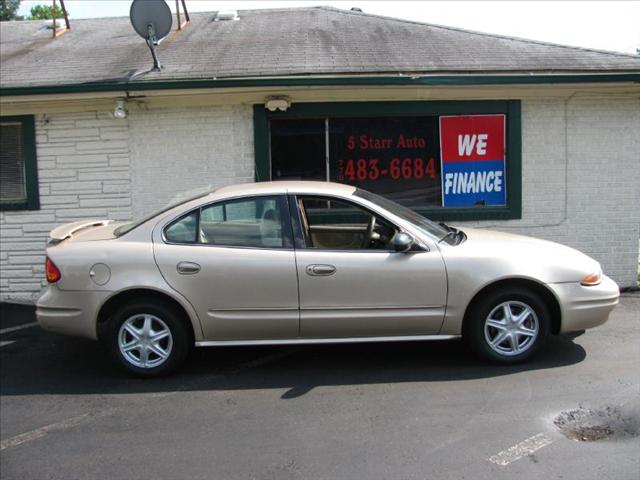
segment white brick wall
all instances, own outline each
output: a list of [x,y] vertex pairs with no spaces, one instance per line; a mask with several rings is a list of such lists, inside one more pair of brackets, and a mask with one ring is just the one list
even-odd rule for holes
[[109,112],[51,115],[47,118],[39,116],[36,122],[38,167],[41,209],[37,211],[0,212],[0,301],[32,301],[44,284],[43,269],[45,242],[49,231],[56,225],[86,218],[109,218],[117,220],[128,220],[141,217],[165,205],[177,194],[195,188],[254,181],[252,108],[248,106],[217,107],[130,111],[127,120],[115,120]]
[[133,213],[137,217],[143,216],[165,205],[173,199],[176,194],[195,189],[206,187],[216,188],[220,186],[237,183],[250,182],[254,179],[253,115],[251,106],[223,106],[217,107],[171,109],[135,112],[130,115]]
[[522,220],[473,222],[467,224],[539,237],[573,246],[601,262],[604,271],[622,286],[635,286],[637,281],[638,243],[640,236],[640,99],[631,97],[599,99],[576,96],[568,100],[526,100],[522,102],[523,214]]
[[[47,233],[55,225],[83,218],[129,219],[142,216],[164,205],[178,193],[195,188],[254,181],[253,119],[251,106],[230,106],[131,111],[127,120],[114,120],[109,113],[56,114],[36,121],[41,210],[31,212],[0,212],[0,300],[32,300],[43,284],[43,253]],[[522,220],[475,222],[466,223],[555,240],[576,247],[600,261],[605,271],[623,286],[635,285],[640,225],[640,100],[627,98],[594,99],[576,96],[567,101],[555,99],[527,100],[522,102],[523,194],[523,216]]]
[[12,211],[0,212],[0,300],[32,300],[44,283],[43,273],[44,251],[47,234],[54,226],[79,219],[98,218],[129,219],[131,215],[129,150],[129,135],[128,122],[115,120],[107,113],[90,113],[64,114],[36,117],[36,136],[40,202],[41,208],[37,211]]

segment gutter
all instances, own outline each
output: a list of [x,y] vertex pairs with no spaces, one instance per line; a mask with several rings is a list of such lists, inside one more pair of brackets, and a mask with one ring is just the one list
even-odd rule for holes
[[136,91],[219,88],[312,86],[457,86],[490,85],[521,85],[603,83],[640,83],[640,72],[589,74],[563,74],[463,75],[397,76],[333,76],[233,78],[225,79],[177,80],[148,81],[98,82],[44,86],[20,87],[0,87],[0,96],[15,96],[80,93]]

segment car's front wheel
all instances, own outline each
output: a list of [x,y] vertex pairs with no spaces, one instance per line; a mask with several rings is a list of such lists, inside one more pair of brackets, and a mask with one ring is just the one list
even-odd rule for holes
[[185,324],[175,310],[161,304],[141,301],[126,305],[117,310],[109,322],[106,338],[107,346],[115,360],[129,372],[142,376],[154,376],[166,374],[178,367],[185,359],[189,350],[189,336]]
[[521,362],[531,357],[540,347],[549,331],[550,319],[549,309],[539,295],[526,289],[512,288],[490,293],[482,298],[472,306],[463,326],[463,337],[474,351],[483,358],[497,363],[510,364]]

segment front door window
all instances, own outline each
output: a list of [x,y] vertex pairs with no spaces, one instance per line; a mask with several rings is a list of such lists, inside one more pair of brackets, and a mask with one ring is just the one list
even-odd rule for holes
[[397,229],[387,221],[363,208],[352,203],[325,197],[311,197],[305,196],[298,199],[306,248],[326,250],[392,250],[391,241]]

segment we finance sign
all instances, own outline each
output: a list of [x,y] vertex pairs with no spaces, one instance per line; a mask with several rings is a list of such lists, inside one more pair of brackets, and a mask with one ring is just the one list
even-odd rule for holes
[[505,115],[467,115],[463,116],[440,116],[440,133],[442,200],[444,207],[494,206],[504,206],[506,202],[505,167]]

